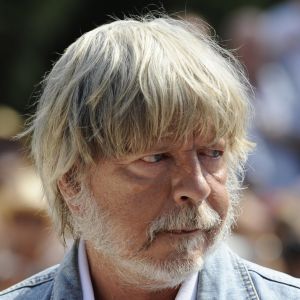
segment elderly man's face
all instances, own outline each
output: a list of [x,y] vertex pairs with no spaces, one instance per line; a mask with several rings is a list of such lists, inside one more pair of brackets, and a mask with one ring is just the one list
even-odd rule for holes
[[[148,153],[126,157],[120,160],[112,160],[100,161],[92,167],[90,181],[91,199],[97,203],[98,218],[94,223],[102,223],[92,237],[91,243],[101,252],[113,257],[118,263],[134,261],[135,264],[144,263],[149,267],[166,268],[172,273],[172,265],[180,265],[187,273],[200,267],[204,254],[224,229],[230,204],[226,187],[227,167],[225,155],[226,147],[225,140],[221,140],[210,146],[201,138],[190,137],[185,143],[178,146],[172,146],[167,141],[158,144]],[[95,229],[96,225],[91,224],[90,229]]]

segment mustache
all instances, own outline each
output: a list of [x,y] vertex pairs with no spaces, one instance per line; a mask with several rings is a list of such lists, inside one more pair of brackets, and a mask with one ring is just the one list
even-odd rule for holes
[[206,201],[203,201],[200,206],[187,206],[180,208],[175,208],[170,211],[166,214],[162,215],[153,221],[150,225],[148,232],[148,240],[145,245],[144,249],[149,247],[153,242],[159,233],[170,231],[181,230],[193,230],[197,229],[203,231],[209,231],[217,228],[222,224],[222,220],[219,214],[213,209],[208,205]]

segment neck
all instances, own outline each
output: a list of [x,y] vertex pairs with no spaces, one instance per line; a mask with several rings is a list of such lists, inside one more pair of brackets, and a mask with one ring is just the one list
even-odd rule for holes
[[[148,282],[141,282],[141,285],[134,286],[130,285],[126,282],[120,278],[119,273],[116,269],[112,262],[111,264],[111,259],[95,251],[91,244],[88,242],[86,242],[86,249],[92,283],[94,291],[95,299],[101,299],[105,300],[116,299],[126,299],[137,300],[135,299],[144,300],[152,299],[161,300],[168,300],[175,299],[177,293],[180,287],[175,288],[165,289],[156,291],[139,288],[144,285]],[[132,276],[129,273],[128,276]]]

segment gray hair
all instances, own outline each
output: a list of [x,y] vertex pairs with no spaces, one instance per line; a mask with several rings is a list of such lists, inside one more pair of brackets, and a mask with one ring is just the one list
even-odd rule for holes
[[65,174],[74,169],[74,176],[79,180],[88,166],[98,160],[113,157],[118,158],[130,153],[137,153],[146,151],[160,139],[168,136],[175,143],[194,133],[205,136],[212,135],[213,140],[225,136],[229,144],[229,158],[233,169],[241,171],[251,145],[245,136],[249,110],[248,95],[248,85],[241,68],[230,52],[223,49],[210,37],[193,27],[190,23],[165,16],[156,17],[146,16],[138,18],[129,18],[101,26],[83,35],[67,48],[45,79],[37,110],[25,134],[32,134],[31,151],[41,178],[57,230],[63,238],[67,232],[73,234],[72,216],[57,186],[57,182]]

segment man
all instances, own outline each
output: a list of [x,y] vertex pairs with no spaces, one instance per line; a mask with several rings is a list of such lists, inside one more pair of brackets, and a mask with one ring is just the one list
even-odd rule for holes
[[37,112],[27,133],[32,133],[32,153],[41,176],[57,230],[64,239],[70,233],[76,241],[73,247],[60,266],[53,267],[1,293],[0,299],[240,299],[300,299],[300,284],[297,279],[261,267],[242,260],[225,247],[221,242],[230,230],[238,201],[239,179],[251,143],[246,139],[246,128],[248,116],[247,85],[241,70],[231,55],[203,33],[193,29],[192,25],[163,16],[158,18],[147,17],[114,21],[85,34],[69,47],[47,76]]

